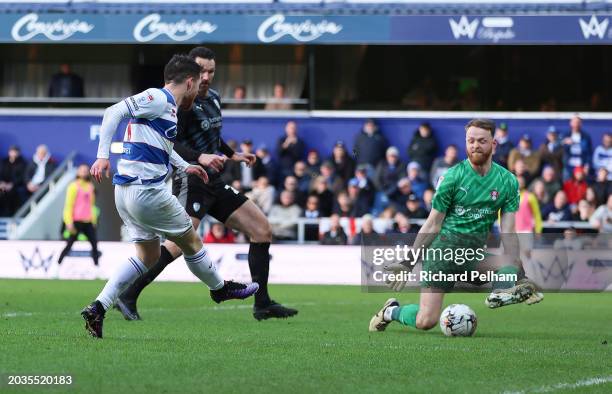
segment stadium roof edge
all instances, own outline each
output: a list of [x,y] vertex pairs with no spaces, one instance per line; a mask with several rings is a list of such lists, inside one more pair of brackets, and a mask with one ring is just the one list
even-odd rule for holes
[[0,0],[0,13],[21,13],[25,12],[103,14],[145,14],[149,13],[172,14],[212,13],[217,14],[267,14],[280,13],[317,14],[335,14],[344,15],[359,14],[426,15],[442,15],[527,14],[597,13],[612,11],[612,1],[608,0],[587,1],[565,0],[543,0],[531,2],[525,1],[507,0],[500,2],[477,0],[468,1],[446,0],[442,1],[404,0],[389,1],[385,0],[349,0],[343,1],[305,0],[239,0],[201,1],[197,0],[183,1],[161,1],[155,0],[147,2],[124,0],[100,1],[96,2],[72,0],[52,0],[44,2],[25,2]]

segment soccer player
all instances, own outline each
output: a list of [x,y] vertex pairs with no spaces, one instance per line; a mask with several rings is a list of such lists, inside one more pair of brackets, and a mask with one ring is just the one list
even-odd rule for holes
[[[203,68],[202,83],[192,109],[178,112],[178,126],[179,132],[175,148],[179,154],[192,164],[200,164],[211,168],[208,185],[197,176],[179,173],[173,177],[173,193],[185,208],[197,229],[204,215],[210,215],[228,227],[245,233],[250,241],[248,262],[253,282],[259,283],[259,289],[255,296],[253,315],[258,320],[273,318],[286,318],[296,315],[299,311],[284,306],[272,300],[268,292],[268,282],[270,257],[271,227],[265,215],[256,205],[242,194],[221,180],[220,172],[226,159],[242,162],[249,166],[255,164],[256,156],[250,153],[235,152],[221,139],[222,120],[220,95],[210,87],[214,77],[216,65],[214,52],[204,47],[195,47],[190,52],[190,56]],[[142,290],[162,272],[165,267],[181,255],[181,251],[171,239],[162,245],[159,261],[144,275],[119,297],[117,306],[127,320],[140,320],[137,309],[137,300]],[[225,156],[217,155],[218,151]]]
[[[518,241],[515,231],[515,213],[518,209],[519,193],[517,178],[506,169],[491,161],[496,143],[493,137],[495,122],[483,119],[473,119],[466,126],[466,149],[468,158],[450,168],[440,180],[433,200],[431,213],[417,235],[413,246],[434,249],[482,248],[500,211],[502,238],[505,256],[489,256],[480,260],[473,258],[461,265],[433,256],[422,259],[422,272],[456,274],[473,271],[483,272],[492,271],[499,275],[506,274],[506,278],[515,275],[517,279],[524,275],[518,253]],[[455,283],[451,280],[430,281],[426,280],[421,283],[420,303],[401,306],[395,298],[388,299],[382,309],[370,320],[369,331],[383,331],[393,321],[424,330],[432,329],[438,322],[445,292],[451,290]],[[523,302],[530,304],[541,301],[543,296],[527,278],[516,281],[493,281],[493,291],[484,302],[491,308]],[[400,269],[407,270],[405,264],[389,264],[387,269],[398,273]],[[391,283],[392,288],[400,291],[406,283],[401,279]]]
[[170,163],[181,171],[208,181],[207,174],[202,167],[188,164],[172,149],[177,135],[176,114],[177,108],[190,108],[198,91],[201,80],[201,67],[190,57],[183,55],[174,55],[164,69],[165,86],[161,89],[150,89],[117,103],[106,109],[101,127],[97,158],[91,169],[92,176],[99,182],[110,175],[109,150],[113,134],[122,119],[131,118],[124,135],[123,150],[113,181],[115,185],[115,202],[118,212],[128,229],[130,236],[136,247],[136,255],[128,258],[110,278],[97,299],[81,311],[87,331],[94,337],[102,338],[103,320],[106,312],[126,288],[156,263],[160,255],[160,235],[172,240],[185,255],[185,259],[191,272],[210,288],[211,298],[216,302],[232,299],[243,299],[255,293],[259,286],[255,283],[247,285],[226,281],[221,278],[194,228],[190,218],[178,201],[167,189],[164,182]]

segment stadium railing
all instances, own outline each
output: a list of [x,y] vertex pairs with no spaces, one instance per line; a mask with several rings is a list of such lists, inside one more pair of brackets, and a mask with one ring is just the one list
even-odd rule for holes
[[[317,219],[307,218],[300,218],[294,221],[296,228],[297,237],[295,241],[284,241],[276,243],[318,244],[318,240],[306,240],[306,225],[317,225],[319,235],[329,230],[329,218],[321,218]],[[547,222],[543,223],[544,230],[551,230],[554,232],[560,232],[565,229],[571,228],[593,232],[597,232],[596,228],[587,222],[571,221],[549,223]],[[386,230],[392,228],[394,221],[391,219],[375,218],[373,221],[373,229],[379,233],[385,233]],[[361,218],[341,218],[340,223],[348,236],[351,234],[350,228],[352,220],[354,221],[355,233],[359,233],[361,226]],[[210,226],[215,220],[208,218],[202,221],[198,230],[202,237],[210,231]],[[424,224],[425,219],[410,219],[410,224],[418,228]],[[287,221],[278,221],[270,220],[270,224],[287,224]]]
[[[80,106],[97,107],[104,107],[118,102],[124,99],[124,97],[93,97],[71,98],[41,97],[20,97],[4,96],[0,98],[0,103],[9,106],[47,107],[51,105],[62,106],[69,106],[73,108]],[[258,107],[262,107],[269,103],[276,104],[290,104],[297,107],[306,108],[309,103],[309,99],[293,98],[276,99],[272,98],[244,99],[222,98],[223,106],[232,105],[254,105]]]
[[10,234],[18,224],[21,220],[16,220],[10,217],[3,217],[1,218],[0,219],[0,240],[7,240]]

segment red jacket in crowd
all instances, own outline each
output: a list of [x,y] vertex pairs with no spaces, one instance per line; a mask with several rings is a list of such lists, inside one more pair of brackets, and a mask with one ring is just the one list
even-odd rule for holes
[[223,237],[219,238],[215,237],[212,232],[213,231],[209,231],[206,235],[204,239],[204,243],[206,244],[211,243],[234,243],[235,239],[234,234],[230,231],[226,231]]
[[570,204],[576,204],[586,196],[587,184],[584,180],[580,181],[574,179],[570,179],[565,181],[563,185],[563,189],[567,196],[568,202]]

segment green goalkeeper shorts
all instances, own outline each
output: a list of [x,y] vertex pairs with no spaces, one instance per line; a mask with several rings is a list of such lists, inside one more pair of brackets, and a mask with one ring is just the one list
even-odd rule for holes
[[[465,250],[466,248],[443,246],[435,243],[429,248],[440,248],[445,251],[442,259],[438,258],[424,259],[422,265],[422,272],[425,275],[420,282],[422,287],[438,288],[447,291],[451,290],[457,281],[447,277],[457,277],[461,274],[467,273],[467,278],[466,283],[470,283],[476,285],[484,284],[479,280],[471,281],[471,272],[476,271],[481,262],[490,254],[483,251],[481,255],[475,256],[469,259],[464,257],[456,258],[451,257],[449,250],[453,250],[453,256],[457,256],[455,253],[461,249]],[[436,275],[445,277],[448,279],[436,277]]]

